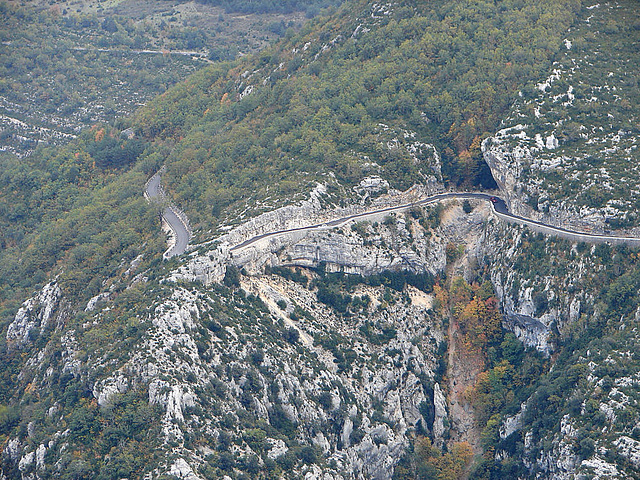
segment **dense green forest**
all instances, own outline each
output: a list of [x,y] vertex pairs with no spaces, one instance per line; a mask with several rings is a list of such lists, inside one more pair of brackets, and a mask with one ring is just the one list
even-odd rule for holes
[[[322,173],[332,172],[340,182],[352,184],[368,173],[379,173],[398,188],[408,188],[424,173],[405,149],[387,149],[381,139],[381,123],[399,134],[403,131],[416,132],[419,139],[436,145],[442,156],[443,171],[449,184],[467,187],[494,185],[480,153],[480,140],[498,127],[500,116],[530,79],[542,76],[562,43],[562,36],[581,5],[576,1],[524,4],[517,2],[480,2],[470,7],[468,2],[431,2],[428,7],[409,3],[388,12],[374,11],[364,2],[338,12],[334,18],[313,20],[297,35],[247,61],[241,61],[232,67],[216,66],[199,73],[140,113],[136,121],[145,138],[159,138],[173,149],[167,158],[169,188],[195,225],[208,229],[227,206],[248,202],[250,208],[267,196],[282,198],[299,191],[301,178],[309,184],[323,179]],[[264,180],[269,179],[269,194]]]
[[313,16],[319,13],[321,9],[339,5],[344,0],[261,0],[257,1],[253,0],[197,0],[203,3],[222,6],[229,12],[258,13],[269,12],[289,12],[297,10],[305,11],[308,16]]

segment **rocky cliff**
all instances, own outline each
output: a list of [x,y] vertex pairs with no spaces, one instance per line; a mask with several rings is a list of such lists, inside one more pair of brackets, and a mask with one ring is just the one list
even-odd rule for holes
[[[447,208],[398,212],[296,237],[251,246],[253,254],[236,255],[213,244],[193,255],[187,266],[168,273],[159,285],[143,276],[123,278],[125,290],[111,288],[91,300],[84,310],[81,323],[58,324],[55,331],[66,332],[61,338],[55,334],[34,358],[30,368],[22,373],[27,384],[44,386],[57,370],[84,384],[93,415],[102,416],[121,407],[123,398],[135,398],[160,412],[157,436],[147,440],[171,456],[149,472],[154,476],[166,473],[185,478],[205,478],[208,472],[248,468],[249,464],[282,472],[286,477],[347,478],[349,473],[364,478],[388,479],[416,433],[430,432],[440,445],[446,437],[449,423],[445,397],[435,372],[439,364],[436,352],[446,339],[441,320],[433,310],[433,296],[408,285],[403,291],[363,284],[347,294],[362,306],[345,315],[318,301],[314,268],[370,275],[392,269],[441,274],[446,267],[445,246],[455,243],[465,258],[457,263],[460,275],[470,274],[480,258],[489,208],[481,204],[468,215],[456,201]],[[12,436],[4,451],[4,459],[26,478],[38,478],[61,467],[45,459],[59,457],[77,441],[77,424],[67,420],[64,406],[53,399],[41,399],[54,423],[33,421],[34,437]],[[12,342],[38,349],[38,345],[27,343],[35,327],[45,328],[55,316],[70,315],[54,282],[22,305],[6,336]],[[89,343],[118,314],[123,296],[135,294],[136,289],[146,292],[138,305],[139,316],[126,320],[127,328],[138,331],[135,343],[122,344],[122,355],[115,357],[104,347],[86,354]],[[308,202],[257,219],[227,235],[240,240],[259,232],[277,216],[286,227],[314,212],[317,219],[331,217],[318,203],[319,187]],[[203,283],[185,283],[186,274],[202,257],[221,266],[217,277],[202,277]],[[215,284],[233,264],[252,272],[231,289]],[[275,267],[303,268],[297,279],[288,279],[263,271]],[[47,370],[56,342],[66,345],[62,364]],[[401,203],[417,193],[415,189],[397,197],[378,198],[381,205]],[[359,211],[356,205],[340,212]]]
[[[166,453],[165,460],[149,463],[148,478],[169,474],[196,480],[240,472],[271,471],[288,478],[389,478],[417,434],[428,434],[441,447],[455,431],[456,440],[479,434],[457,430],[470,422],[458,407],[452,409],[451,386],[442,379],[443,352],[451,336],[434,295],[407,284],[399,290],[358,279],[392,270],[452,278],[460,275],[472,282],[486,268],[504,310],[502,324],[525,344],[549,356],[599,309],[591,277],[601,268],[608,251],[604,246],[573,245],[500,222],[485,203],[451,201],[444,205],[390,212],[379,218],[358,219],[300,234],[292,233],[230,251],[230,241],[242,242],[276,224],[283,228],[329,220],[345,212],[358,212],[364,207],[356,205],[337,211],[322,203],[323,187],[318,187],[307,202],[270,213],[225,234],[227,240],[200,245],[185,263],[159,277],[136,271],[139,259],[75,315],[54,281],[21,305],[6,335],[14,350],[29,352],[30,359],[18,377],[26,392],[57,388],[60,396],[43,395],[36,401],[40,414],[25,424],[25,431],[11,434],[3,451],[4,474],[36,479],[56,474],[69,465],[68,450],[82,451],[83,432],[96,431],[98,445],[111,445],[112,440],[89,419],[107,425],[129,405],[135,405],[131,419],[148,418],[139,434],[153,451]],[[531,422],[539,402],[534,391],[519,413],[500,419],[503,442],[519,441],[526,454],[522,466],[547,478],[568,478],[578,472],[628,472],[626,467],[605,454],[617,445],[622,457],[633,464],[637,456],[636,435],[626,427],[629,415],[621,412],[635,406],[633,367],[604,393],[602,359],[584,357],[590,373],[581,392],[600,390],[598,403],[582,402],[576,412],[599,413],[612,427],[607,439],[585,444],[584,426],[571,415],[559,423],[551,444],[544,447]],[[319,286],[331,272],[350,274],[337,279],[336,296],[319,302]],[[73,414],[62,400],[74,391],[83,398],[87,418]],[[379,197],[381,205],[403,204],[416,190]],[[500,462],[514,454],[505,446],[495,454]],[[99,341],[101,337],[111,338],[119,352]]]
[[[562,50],[548,76],[522,90],[508,117],[502,121],[504,128],[482,143],[484,157],[510,206],[511,211],[552,224],[586,231],[601,232],[616,229],[634,229],[637,224],[637,207],[627,193],[637,189],[635,170],[638,162],[637,137],[633,123],[637,123],[638,113],[634,107],[638,93],[637,81],[631,80],[638,58],[628,39],[638,36],[631,20],[636,6],[630,2],[622,1],[603,4],[593,3],[586,8],[580,22],[568,32]],[[616,55],[594,53],[609,50],[615,44]]]

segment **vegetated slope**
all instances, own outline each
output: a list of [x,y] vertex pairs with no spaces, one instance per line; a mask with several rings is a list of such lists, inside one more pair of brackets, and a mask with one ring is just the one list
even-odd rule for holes
[[[423,10],[411,3],[390,8],[360,2],[346,6],[333,17],[313,20],[301,34],[264,53],[238,62],[208,67],[152,103],[130,124],[138,135],[133,139],[120,138],[119,131],[97,128],[65,148],[44,151],[24,161],[4,159],[2,196],[4,249],[0,254],[0,267],[6,284],[27,286],[45,281],[74,256],[74,268],[63,271],[109,271],[87,265],[118,263],[117,250],[94,238],[96,228],[117,241],[115,224],[122,222],[137,231],[146,224],[134,213],[146,209],[138,195],[146,177],[167,162],[169,191],[187,214],[201,239],[212,228],[294,201],[296,194],[304,196],[318,181],[356,184],[366,175],[384,175],[391,186],[405,188],[439,172],[431,158],[442,159],[444,172],[454,181],[472,183],[480,179],[473,167],[481,162],[478,135],[495,127],[501,107],[509,103],[523,77],[544,70],[545,62],[561,44],[563,23],[569,25],[574,2],[519,7],[517,3],[498,11],[493,4],[434,3]],[[100,185],[119,200],[107,204],[93,194]],[[526,45],[519,62],[505,65],[519,43]],[[60,231],[71,211],[83,219]],[[125,237],[131,246],[152,232],[150,225],[142,236]],[[93,208],[108,211],[109,215],[87,215]],[[8,290],[5,299],[25,298]],[[494,36],[485,35],[491,25],[497,29]],[[140,209],[126,208],[128,201],[140,205]],[[338,188],[340,195],[353,195]]]
[[605,3],[589,2],[576,25],[566,35],[564,51],[554,63],[552,72],[527,86],[504,122],[505,129],[486,144],[487,159],[494,169],[497,179],[501,179],[514,209],[528,215],[543,217],[549,222],[574,224],[577,228],[601,230],[638,227],[637,181],[640,156],[638,149],[638,135],[640,131],[640,87],[637,74],[640,68],[640,23],[637,3],[632,1],[616,1]]
[[285,0],[281,1],[267,0],[197,0],[205,4],[218,5],[224,7],[226,11],[231,12],[257,13],[272,12],[279,12],[284,13],[294,11],[305,11],[307,15],[311,17],[319,13],[321,9],[334,6],[338,6],[344,0]]
[[46,2],[32,2],[19,6],[16,2],[0,4],[0,150],[12,152],[21,156],[32,152],[39,143],[58,145],[67,142],[81,130],[99,122],[110,122],[129,115],[153,98],[195,71],[207,65],[208,60],[227,60],[256,51],[283,34],[288,27],[298,27],[304,19],[303,13],[250,15],[223,15],[223,9],[200,5],[186,5],[182,2],[149,2],[134,0],[114,6],[104,5],[99,2],[56,2],[55,6]]
[[229,206],[250,216],[267,196],[272,207],[331,174],[340,182],[354,185],[365,175],[381,175],[395,188],[407,188],[428,173],[421,170],[421,165],[402,144],[409,138],[435,145],[442,159],[444,173],[449,182],[464,185],[492,184],[480,152],[480,139],[498,126],[501,116],[528,79],[544,75],[580,3],[569,1],[532,4],[447,2],[386,4],[348,3],[331,18],[314,20],[297,36],[253,58],[239,61],[235,68],[210,67],[154,102],[136,120],[145,138],[164,138],[173,151],[163,159],[168,167],[166,178],[169,188],[196,228],[207,230],[217,225],[220,212],[229,218]]
[[[572,452],[570,465],[564,463],[565,444],[576,444],[560,417],[571,404],[558,393],[578,387],[610,404],[600,385],[571,368],[576,363],[568,354],[546,380],[554,389],[534,385],[547,366],[539,355],[524,351],[515,338],[497,327],[497,303],[487,280],[491,278],[504,305],[510,297],[542,324],[548,309],[555,309],[559,339],[550,341],[559,352],[600,335],[608,338],[594,367],[610,363],[605,356],[627,341],[618,330],[634,318],[637,287],[635,259],[628,250],[595,251],[531,237],[521,230],[484,222],[487,212],[452,207],[456,213],[422,212],[325,234],[336,246],[353,245],[372,252],[371,258],[407,257],[410,252],[430,259],[434,273],[463,274],[468,278],[432,287],[432,276],[380,272],[378,278],[330,277],[319,264],[317,271],[280,269],[250,278],[228,268],[224,286],[166,282],[178,261],[159,266],[161,237],[154,242],[153,214],[139,196],[146,177],[167,161],[173,195],[204,230],[295,200],[318,179],[327,182],[330,202],[365,201],[363,193],[346,190],[367,175],[382,175],[393,187],[406,187],[433,174],[433,140],[451,180],[472,184],[478,173],[457,167],[477,162],[479,134],[496,126],[500,107],[531,70],[512,77],[505,63],[485,61],[474,49],[491,18],[509,34],[487,40],[493,53],[500,38],[530,38],[521,55],[541,55],[540,68],[562,42],[563,20],[569,24],[572,3],[529,6],[501,2],[501,7],[460,1],[386,6],[350,5],[332,19],[318,19],[296,39],[286,39],[281,48],[235,64],[231,71],[215,66],[196,75],[149,106],[131,125],[145,138],[142,152],[115,130],[97,128],[55,154],[50,151],[6,172],[5,209],[25,178],[29,203],[42,198],[58,209],[48,218],[35,222],[26,208],[15,223],[24,233],[2,257],[7,281],[4,320],[2,413],[3,469],[10,476],[101,478],[197,474],[206,478],[323,475],[387,478],[415,435],[431,435],[435,443],[447,440],[446,398],[436,385],[445,373],[443,319],[459,322],[469,348],[482,350],[487,371],[473,392],[487,458],[477,477],[543,474],[552,478],[563,464],[568,472],[602,463],[603,448],[623,442],[632,453],[638,439],[632,427],[638,412],[632,400],[623,405],[629,411],[607,422],[608,437],[594,440],[601,417],[589,423],[584,450]],[[441,455],[423,437],[398,471],[398,476],[461,475],[470,456],[464,443]],[[527,417],[524,432],[500,444],[499,426],[534,390],[552,414],[544,424],[546,410]],[[603,319],[583,335],[570,336],[572,302],[558,301],[566,291],[580,299],[586,322]],[[490,78],[479,93],[460,80],[484,76]],[[631,476],[634,455],[628,454],[613,467]],[[471,100],[487,100],[487,124],[471,114],[481,107]],[[36,283],[42,287],[19,309],[25,289]],[[607,272],[584,285],[573,280],[593,276],[590,272]],[[622,272],[621,280],[603,292],[602,285]],[[633,389],[634,363],[628,361],[628,386]],[[101,156],[102,147],[131,154]],[[627,260],[622,266],[607,257],[614,252]],[[412,61],[412,52],[429,52],[431,56]],[[621,394],[610,389],[611,399],[623,404]],[[558,436],[551,446],[542,441],[547,434]],[[20,246],[29,246],[30,255],[21,257]],[[292,265],[286,253],[276,261]],[[596,414],[593,402],[584,411]]]
[[71,144],[55,149],[43,150],[25,159],[6,158],[2,163],[0,206],[2,231],[0,235],[0,271],[3,279],[0,294],[2,305],[9,308],[3,315],[11,315],[35,285],[42,285],[59,273],[63,290],[79,299],[92,296],[102,288],[104,280],[114,274],[124,258],[132,260],[145,248],[154,252],[162,251],[164,240],[159,234],[156,208],[148,204],[141,195],[145,183],[155,167],[147,168],[142,163],[132,169],[131,164],[138,159],[146,145],[140,140],[123,138],[112,128],[96,128],[83,134]]
[[[512,361],[496,365],[480,378],[470,397],[484,426],[485,461],[471,478],[504,478],[508,476],[531,478],[570,478],[581,475],[616,479],[639,478],[640,468],[637,455],[640,449],[638,378],[640,366],[634,353],[638,347],[637,321],[640,302],[638,251],[621,246],[575,244],[516,229],[502,227],[493,233],[499,240],[494,249],[504,253],[490,264],[492,279],[505,311],[505,323],[525,337],[525,343],[536,344],[536,334],[547,338],[552,352],[553,367],[540,377],[535,388],[528,388],[527,401],[515,400],[523,385],[519,374],[512,370]],[[512,348],[510,355],[517,359],[521,354]],[[541,334],[546,324],[549,328],[548,334]],[[529,332],[523,318],[530,323]]]

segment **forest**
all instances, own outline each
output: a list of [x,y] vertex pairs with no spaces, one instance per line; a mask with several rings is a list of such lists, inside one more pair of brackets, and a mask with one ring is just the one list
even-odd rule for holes
[[[159,229],[159,206],[147,203],[141,195],[147,179],[165,164],[168,195],[189,215],[197,242],[213,239],[220,231],[256,214],[303,199],[318,182],[327,185],[329,201],[346,204],[363,175],[381,175],[393,188],[406,189],[433,174],[431,160],[437,151],[446,187],[467,189],[495,187],[479,149],[482,140],[495,131],[520,92],[530,92],[551,67],[583,4],[578,0],[506,1],[437,0],[430,2],[403,2],[392,9],[357,0],[311,20],[298,32],[288,29],[279,43],[256,54],[208,65],[169,90],[157,77],[159,97],[149,101],[134,115],[111,123],[91,120],[74,140],[55,148],[39,145],[31,156],[0,155],[0,323],[5,331],[23,301],[53,278],[77,309],[63,321],[79,340],[78,357],[88,364],[93,355],[105,357],[105,363],[85,377],[62,373],[63,355],[46,350],[47,342],[63,342],[59,330],[33,331],[33,342],[20,352],[0,339],[0,441],[20,434],[30,449],[58,428],[45,408],[57,401],[70,446],[59,463],[65,478],[121,478],[143,474],[147,464],[160,461],[148,440],[159,436],[161,410],[148,402],[149,391],[139,385],[100,408],[90,387],[132,354],[150,326],[153,309],[174,294],[162,277],[182,260],[161,261],[166,242]],[[575,447],[581,460],[593,455],[606,427],[614,424],[631,439],[640,439],[637,405],[621,407],[614,423],[601,411],[597,401],[619,391],[636,400],[636,388],[616,385],[615,379],[638,371],[636,358],[622,354],[606,362],[611,351],[637,351],[638,344],[624,327],[636,319],[640,270],[638,253],[625,247],[575,245],[514,229],[519,243],[509,267],[523,283],[557,280],[563,291],[582,289],[590,295],[574,324],[552,334],[553,359],[525,347],[502,327],[500,305],[489,271],[479,268],[477,278],[384,271],[368,278],[327,272],[320,266],[310,277],[297,270],[276,267],[267,272],[314,290],[312,299],[346,323],[368,313],[372,298],[354,293],[357,287],[379,287],[383,303],[407,302],[409,285],[435,298],[428,317],[448,322],[459,334],[460,347],[480,357],[482,371],[465,397],[474,407],[484,453],[470,478],[495,479],[528,474],[520,460],[525,440],[519,431],[503,439],[498,426],[531,399],[522,421],[536,443],[529,455],[533,461],[553,447],[544,437],[559,430],[565,417],[577,423]],[[210,362],[214,344],[224,346],[211,381],[194,389],[205,403],[184,409],[187,419],[210,416],[220,430],[239,431],[238,435],[220,434],[200,467],[205,479],[232,473],[237,478],[274,478],[296,467],[323,461],[320,448],[300,442],[296,425],[275,402],[282,386],[261,384],[260,375],[271,375],[263,347],[271,342],[302,358],[304,350],[299,331],[273,319],[263,301],[239,288],[244,273],[229,268],[223,284],[203,287],[209,300],[187,346],[205,362]],[[396,469],[395,478],[459,478],[470,467],[471,447],[461,442],[441,451],[422,425]],[[41,58],[33,51],[3,59],[4,72],[14,69],[26,78],[33,69],[44,77],[52,73],[48,58],[58,55],[70,64],[57,80],[62,87],[91,76],[74,56],[50,47]],[[334,356],[337,374],[350,374],[359,354],[344,335],[315,330],[312,340]],[[390,323],[362,322],[355,334],[376,349],[396,339],[398,330]],[[38,350],[53,371],[42,392],[16,373]],[[137,48],[135,28],[119,17],[110,22],[90,23],[101,43],[119,32],[129,48]],[[345,406],[332,410],[331,384],[312,398],[337,426],[349,416]],[[200,48],[204,40],[192,29],[177,28],[165,38],[184,48]],[[249,410],[262,387],[275,404],[264,421]],[[425,388],[446,379],[445,340],[432,349],[442,358],[432,379],[419,378]],[[554,308],[554,298],[540,288],[531,294],[536,316]],[[116,298],[94,317],[83,308],[100,291]],[[267,461],[267,435],[286,443],[289,453]],[[192,361],[177,342],[162,351],[173,363]],[[238,408],[232,413],[218,410],[224,399],[234,400],[226,384],[238,384]],[[185,436],[182,446],[195,452],[206,440],[202,431]],[[444,250],[448,265],[461,258],[465,250],[450,242]],[[52,36],[62,28],[77,28],[71,20],[50,20]],[[136,283],[129,272],[136,258],[147,279]],[[346,441],[364,438],[361,414]],[[410,138],[433,146],[412,157]],[[572,267],[594,272],[563,284]],[[287,319],[309,319],[307,310],[294,305]],[[174,288],[187,296],[201,287],[180,281]],[[55,109],[67,92],[42,100],[46,108]],[[234,447],[248,445],[256,454],[233,456]],[[295,2],[296,7],[311,12],[322,2]],[[1,77],[0,91],[10,96],[12,80]],[[253,2],[222,3],[225,8],[241,10]],[[196,385],[199,378],[191,371],[178,380]],[[30,420],[43,427],[33,438],[28,436]],[[461,209],[467,216],[475,209],[468,201]],[[255,8],[274,9],[274,4],[261,1]],[[32,89],[40,96],[47,91],[36,83]],[[428,221],[437,226],[441,209]],[[162,373],[165,390],[173,378]],[[611,449],[605,457],[622,462]],[[424,419],[434,417],[423,404]],[[81,51],[77,57],[102,56]],[[386,425],[376,404],[376,418]],[[227,351],[231,343],[243,353]],[[259,342],[252,335],[265,331]],[[591,360],[601,363],[589,371]]]
[[[221,212],[229,213],[240,204],[258,205],[263,197],[285,198],[300,190],[301,184],[312,185],[330,171],[340,183],[352,184],[366,174],[376,173],[389,178],[393,188],[406,189],[425,173],[406,150],[384,148],[382,125],[390,126],[392,132],[408,131],[435,145],[441,155],[446,182],[461,188],[494,185],[480,151],[480,141],[498,126],[501,113],[511,105],[520,88],[527,86],[525,79],[541,77],[562,44],[562,34],[580,7],[579,1],[534,4],[479,2],[471,9],[466,2],[434,2],[423,12],[420,6],[409,4],[374,19],[364,1],[330,24],[324,19],[312,20],[298,35],[287,39],[276,49],[267,49],[250,62],[242,61],[231,67],[214,66],[193,76],[186,84],[157,100],[137,117],[143,136],[174,147],[165,159],[168,187],[196,225],[213,226]],[[361,19],[376,25],[370,32],[355,32]],[[264,179],[272,179],[267,195]]]
[[279,12],[304,11],[310,17],[317,15],[322,9],[339,5],[344,0],[257,0],[197,0],[203,3],[224,7],[227,12],[259,13],[270,12]]

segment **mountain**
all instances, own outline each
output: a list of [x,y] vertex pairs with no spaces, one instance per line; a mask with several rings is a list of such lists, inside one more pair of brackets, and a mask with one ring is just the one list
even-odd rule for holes
[[10,152],[21,157],[29,154],[40,145],[61,145],[76,137],[79,132],[97,123],[117,123],[117,119],[126,117],[156,96],[197,70],[216,60],[230,59],[256,51],[283,35],[288,28],[297,29],[304,20],[304,12],[243,14],[228,12],[220,7],[174,0],[159,2],[136,0],[106,4],[92,0],[58,1],[31,0],[23,3],[2,1],[0,11],[0,152]]
[[630,195],[634,188],[633,174],[635,166],[639,120],[637,107],[640,90],[634,72],[638,69],[637,44],[637,5],[632,2],[617,2],[613,4],[591,4],[582,20],[567,33],[564,51],[556,60],[548,76],[529,86],[518,99],[511,112],[504,120],[504,129],[485,143],[485,155],[510,198],[511,205],[529,216],[535,216],[557,224],[574,224],[577,228],[598,231],[624,228],[637,235],[637,205]]
[[[637,85],[631,76],[638,33],[633,1],[602,5],[574,0],[535,2],[462,0],[383,3],[350,1],[258,54],[201,69],[116,126],[95,125],[61,148],[39,150],[22,160],[3,157],[0,196],[2,235],[0,431],[3,478],[295,478],[318,479],[377,478],[638,478],[639,474],[637,327],[640,279],[637,248],[624,244],[572,242],[507,222],[494,205],[504,196],[511,211],[552,224],[553,202],[575,228],[582,227],[576,194],[542,197],[562,184],[585,145],[605,146],[616,124],[615,97],[590,111],[576,91],[604,91],[608,65],[616,65],[616,94],[633,113]],[[169,203],[185,214],[193,235],[186,253],[167,260],[159,215]],[[607,162],[634,167],[635,116],[630,116],[618,150],[607,151]],[[148,203],[143,197],[146,181],[160,170],[166,200]],[[568,114],[578,127],[602,124],[601,136],[561,136]],[[488,196],[425,201],[446,190],[484,189]],[[558,72],[567,64],[576,64],[571,92]],[[598,68],[580,68],[580,59],[597,53]],[[610,181],[588,186],[609,191]],[[550,175],[539,182],[531,171]]]

